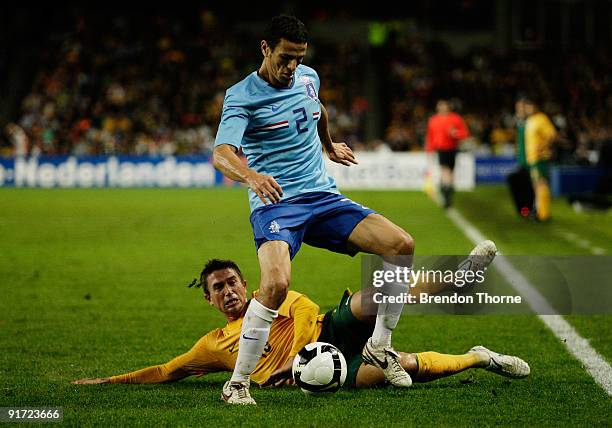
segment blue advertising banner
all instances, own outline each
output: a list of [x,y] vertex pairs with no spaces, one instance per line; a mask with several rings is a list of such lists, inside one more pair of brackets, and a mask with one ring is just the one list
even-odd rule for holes
[[504,183],[508,174],[515,170],[516,166],[516,157],[497,157],[492,156],[490,157],[476,157],[476,184],[495,183]]
[[565,165],[563,166],[555,166],[551,167],[550,176],[551,191],[553,196],[558,196],[563,194],[582,193],[594,192],[598,184],[601,180],[605,180],[603,168],[587,166],[577,166]]
[[207,156],[145,157],[117,156],[119,157],[89,157],[85,158],[61,157],[0,158],[0,186],[11,187],[41,187],[45,188],[60,187],[170,187],[207,187],[225,183],[220,173],[216,171]]

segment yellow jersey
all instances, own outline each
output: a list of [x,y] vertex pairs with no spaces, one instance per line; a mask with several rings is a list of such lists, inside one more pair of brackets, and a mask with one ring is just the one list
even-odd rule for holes
[[[177,380],[192,375],[201,376],[208,373],[223,371],[233,371],[236,362],[243,318],[229,322],[225,327],[216,329],[203,336],[188,352],[177,357],[165,364],[150,367],[110,378],[110,383],[157,383]],[[289,358],[294,357],[304,345],[316,341],[321,332],[324,315],[319,315],[319,307],[306,296],[294,291],[289,291],[285,300],[278,310],[278,317],[272,322],[269,338],[263,354],[251,376],[254,382],[261,383],[272,373],[283,366]],[[258,293],[254,291],[253,298]]]
[[556,135],[556,130],[554,126],[547,116],[543,112],[538,112],[528,117],[525,126],[525,147],[527,162],[529,165],[533,165],[539,161],[548,160],[552,156],[551,148],[551,144]]

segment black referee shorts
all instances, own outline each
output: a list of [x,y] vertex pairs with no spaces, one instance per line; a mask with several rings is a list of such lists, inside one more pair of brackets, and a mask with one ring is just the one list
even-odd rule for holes
[[448,150],[446,151],[438,151],[438,159],[439,165],[448,167],[452,170],[454,169],[455,165],[455,161],[457,153],[457,150]]

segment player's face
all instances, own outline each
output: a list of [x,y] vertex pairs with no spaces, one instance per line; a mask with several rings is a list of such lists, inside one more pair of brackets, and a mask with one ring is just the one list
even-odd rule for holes
[[446,114],[450,112],[450,106],[448,102],[446,101],[438,101],[436,108],[437,112],[441,114]]
[[246,281],[241,280],[240,276],[231,268],[213,271],[206,279],[209,295],[206,297],[210,304],[214,306],[229,318],[237,318],[241,315],[246,303]]
[[272,51],[265,41],[262,42],[262,48],[270,82],[273,86],[284,87],[290,86],[293,76],[298,65],[302,63],[307,49],[307,43],[294,43],[282,38]]

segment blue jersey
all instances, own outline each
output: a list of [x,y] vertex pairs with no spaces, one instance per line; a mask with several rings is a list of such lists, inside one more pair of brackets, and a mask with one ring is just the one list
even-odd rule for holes
[[[229,88],[226,92],[221,120],[216,137],[215,146],[226,144],[242,149],[247,159],[249,167],[260,173],[272,176],[283,189],[283,200],[309,192],[324,192],[339,193],[334,180],[327,174],[322,151],[322,147],[317,130],[317,124],[321,114],[320,102],[317,96],[320,84],[317,73],[310,67],[299,65],[295,72],[291,86],[287,88],[275,88],[253,72],[240,82]],[[249,196],[251,211],[264,205],[253,191],[249,188]]]

